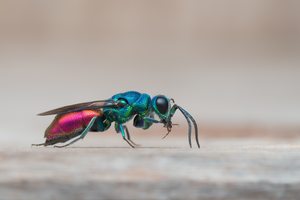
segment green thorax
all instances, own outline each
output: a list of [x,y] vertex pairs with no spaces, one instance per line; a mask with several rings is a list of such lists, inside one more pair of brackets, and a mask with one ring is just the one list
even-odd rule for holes
[[133,91],[129,91],[129,92],[122,93],[114,95],[111,99],[115,101],[121,101],[126,104],[125,105],[124,107],[118,108],[104,108],[103,110],[104,114],[109,121],[113,122],[113,121],[119,124],[122,124],[130,120],[136,115],[144,116],[148,115],[152,108],[151,107],[151,99],[149,95],[147,94],[142,94],[138,92]]

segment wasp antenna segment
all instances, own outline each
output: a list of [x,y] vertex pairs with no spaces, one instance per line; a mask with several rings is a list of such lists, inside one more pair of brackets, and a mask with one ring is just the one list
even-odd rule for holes
[[184,116],[186,119],[188,123],[188,139],[190,147],[191,148],[192,148],[191,135],[192,131],[191,122],[190,120],[183,110],[179,107],[178,108]]
[[198,128],[197,124],[195,120],[192,116],[192,115],[189,114],[186,110],[181,107],[179,108],[182,109],[183,113],[184,111],[187,116],[188,117],[189,117],[193,124],[195,129],[195,138],[198,148],[200,148],[200,145],[198,135]]

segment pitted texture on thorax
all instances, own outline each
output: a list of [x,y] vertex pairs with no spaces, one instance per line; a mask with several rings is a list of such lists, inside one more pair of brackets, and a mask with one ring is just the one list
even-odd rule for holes
[[104,114],[110,121],[114,121],[120,124],[124,123],[130,120],[133,116],[137,114],[142,116],[147,114],[149,111],[150,105],[149,105],[151,100],[149,95],[145,94],[142,94],[138,92],[132,91],[128,91],[130,92],[121,93],[117,94],[112,97],[113,100],[117,101],[119,100],[126,101],[127,104],[123,107],[119,108],[105,108],[104,110]]

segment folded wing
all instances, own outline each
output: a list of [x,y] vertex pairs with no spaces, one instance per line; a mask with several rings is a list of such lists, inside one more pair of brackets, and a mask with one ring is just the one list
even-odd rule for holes
[[67,113],[84,110],[98,110],[105,107],[117,107],[117,103],[114,101],[110,99],[108,100],[104,100],[88,102],[71,105],[66,106],[55,109],[38,114],[39,116],[54,115]]

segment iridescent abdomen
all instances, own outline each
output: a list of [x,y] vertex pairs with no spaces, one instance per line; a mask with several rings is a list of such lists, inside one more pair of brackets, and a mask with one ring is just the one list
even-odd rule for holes
[[46,141],[46,143],[51,143],[57,141],[55,140],[60,140],[62,143],[64,140],[68,140],[80,134],[85,128],[89,123],[93,117],[100,116],[103,114],[99,111],[89,110],[83,110],[81,111],[68,113],[60,115],[58,115],[52,123],[47,129],[45,133]]

